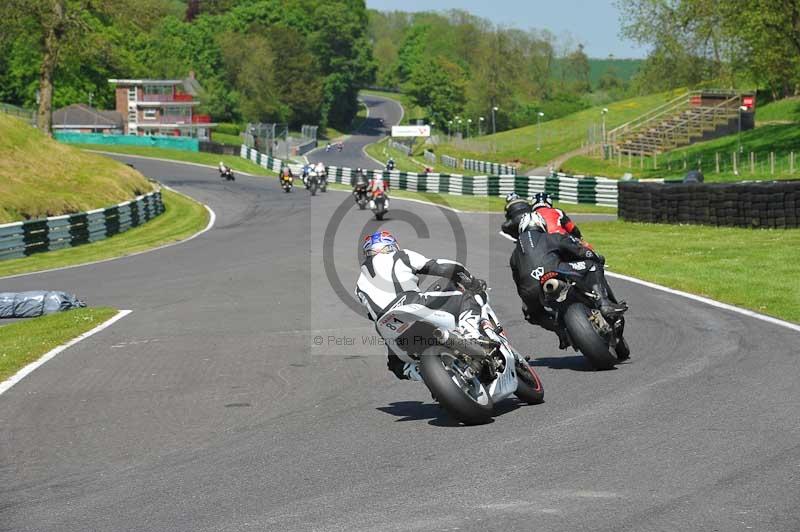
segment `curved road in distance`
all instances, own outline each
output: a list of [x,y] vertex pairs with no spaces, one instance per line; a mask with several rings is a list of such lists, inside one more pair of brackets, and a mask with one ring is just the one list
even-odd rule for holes
[[[369,95],[363,94],[359,97],[368,107],[369,115],[356,132],[346,138],[342,152],[334,150],[326,153],[324,145],[307,154],[307,158],[312,162],[321,161],[327,166],[374,169],[383,169],[384,165],[378,163],[366,155],[363,150],[368,145],[374,143],[382,137],[391,132],[391,126],[399,123],[403,115],[403,109],[395,100]],[[383,119],[382,126],[379,119]]]
[[[30,531],[114,530],[119,531],[493,530],[546,531],[797,530],[799,522],[798,469],[800,462],[800,385],[796,332],[645,287],[611,279],[616,291],[630,303],[629,331],[633,360],[614,371],[593,372],[572,352],[558,352],[554,335],[523,323],[507,263],[512,245],[496,235],[501,215],[452,215],[435,207],[397,200],[383,225],[398,234],[401,244],[431,256],[453,257],[463,252],[472,271],[490,281],[492,302],[517,347],[532,354],[546,386],[546,404],[528,407],[506,400],[494,423],[478,427],[454,426],[436,405],[422,383],[398,382],[386,371],[384,347],[374,345],[372,325],[340,300],[325,275],[332,264],[349,294],[358,273],[356,254],[361,235],[378,227],[366,212],[353,209],[348,194],[331,192],[310,198],[304,190],[283,194],[274,178],[239,177],[235,183],[221,182],[215,170],[130,158],[139,170],[209,204],[219,216],[214,229],[187,243],[133,257],[73,269],[0,280],[3,291],[47,288],[73,291],[93,304],[132,309],[133,313],[110,328],[59,354],[0,397],[1,530]],[[323,256],[329,223],[342,210],[330,256]],[[450,222],[465,235],[466,249],[457,250]]]

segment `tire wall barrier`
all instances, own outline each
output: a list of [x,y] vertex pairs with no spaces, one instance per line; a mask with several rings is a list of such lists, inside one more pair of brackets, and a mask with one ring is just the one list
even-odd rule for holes
[[619,183],[619,216],[626,221],[679,224],[695,224],[757,228],[800,228],[800,180],[788,181],[725,183],[657,183],[623,182]]
[[109,207],[79,213],[11,223],[0,225],[0,260],[29,256],[37,253],[72,247],[101,240],[140,225],[163,213],[164,207],[160,189],[129,201]]
[[[433,173],[417,173],[397,171],[375,171],[371,170],[367,172],[369,177],[379,174],[389,181],[391,188],[420,192],[430,192],[444,194],[503,197],[507,194],[513,192],[523,196],[529,196],[541,192],[548,192],[554,200],[574,204],[592,204],[613,207],[617,207],[617,181],[598,177],[585,177],[579,178],[555,175],[550,177],[505,175],[489,176],[466,176],[455,174]],[[265,168],[269,168],[266,164],[277,164],[276,173],[280,170],[281,162],[242,145],[241,156],[258,164]],[[330,166],[327,168],[330,181],[351,186],[353,173],[351,168]],[[289,165],[296,175],[301,171],[302,165]]]

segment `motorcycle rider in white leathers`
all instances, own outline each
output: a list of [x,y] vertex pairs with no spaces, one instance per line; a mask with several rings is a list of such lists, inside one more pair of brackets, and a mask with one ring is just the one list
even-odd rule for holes
[[[456,291],[421,292],[418,283],[418,274],[437,276],[448,279],[472,290],[485,290],[486,283],[472,276],[464,266],[457,262],[444,259],[429,259],[420,254],[410,250],[401,250],[394,236],[387,231],[378,231],[366,237],[363,244],[364,256],[355,292],[367,311],[368,318],[376,322],[395,305],[416,303],[434,309],[450,312],[458,323],[460,308],[453,308],[454,295],[461,295]],[[417,362],[404,362],[387,344],[388,354],[387,368],[400,379],[421,380]]]

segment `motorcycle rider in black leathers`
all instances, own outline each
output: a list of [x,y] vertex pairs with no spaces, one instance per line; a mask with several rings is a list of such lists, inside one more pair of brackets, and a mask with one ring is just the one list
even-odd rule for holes
[[546,273],[555,271],[574,278],[584,289],[593,291],[599,297],[600,311],[608,320],[613,320],[627,310],[627,305],[616,302],[604,275],[604,258],[596,253],[573,236],[557,233],[548,233],[546,221],[535,212],[524,214],[520,220],[517,243],[510,260],[513,278],[519,295],[523,302],[523,313],[527,321],[553,331],[558,335],[561,349],[569,348],[569,341],[553,317],[544,307],[544,299],[541,281]]
[[358,199],[359,190],[363,189],[365,194],[368,184],[368,180],[365,172],[362,168],[358,168],[353,175],[351,185],[353,189],[353,196]]
[[519,223],[524,214],[532,212],[532,207],[529,201],[513,192],[506,196],[506,204],[504,209],[505,215],[505,220],[501,227],[502,232],[510,236],[515,239],[518,237],[518,231]]

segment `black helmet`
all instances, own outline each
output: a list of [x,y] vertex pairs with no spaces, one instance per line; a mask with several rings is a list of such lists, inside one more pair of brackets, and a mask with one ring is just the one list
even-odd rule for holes
[[505,215],[507,220],[512,220],[520,216],[525,213],[530,212],[530,204],[527,200],[522,198],[514,192],[512,192],[506,196]]
[[549,194],[545,192],[541,192],[534,195],[531,201],[532,206],[532,210],[544,207],[548,207],[552,208],[553,204],[552,200]]

